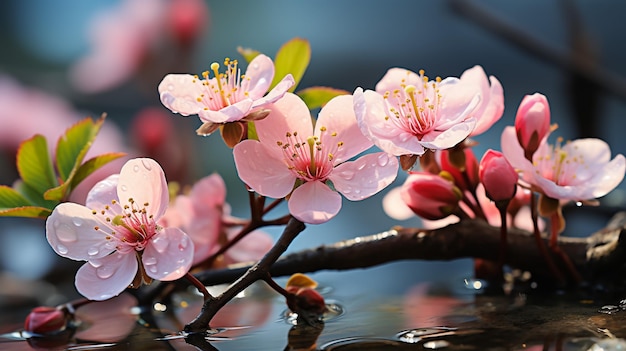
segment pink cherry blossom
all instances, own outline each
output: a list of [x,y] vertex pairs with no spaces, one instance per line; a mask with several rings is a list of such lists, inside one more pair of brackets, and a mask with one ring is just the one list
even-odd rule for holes
[[531,95],[526,95],[523,99],[518,108],[515,121],[515,128],[518,141],[524,150],[526,159],[532,160],[532,156],[539,146],[540,142],[547,136],[550,131],[550,108],[546,97],[538,93]]
[[[158,223],[164,226],[172,226],[182,228],[194,242],[194,254],[193,265],[200,263],[216,252],[220,247],[220,240],[229,240],[239,232],[237,226],[227,228],[223,223],[228,222],[234,222],[230,214],[230,207],[226,201],[226,186],[220,174],[212,174],[201,179],[193,185],[188,194],[179,194]],[[259,230],[250,233],[226,252],[222,262],[226,264],[259,260],[272,246],[272,239],[268,234]]]
[[164,214],[168,206],[169,196],[166,180],[160,165],[150,158],[130,159],[122,168],[119,175],[112,175],[95,185],[88,195],[86,206],[68,202],[58,205],[46,221],[46,236],[50,245],[60,256],[79,261],[88,261],[77,271],[75,283],[77,290],[86,297],[93,300],[104,300],[119,294],[131,284],[135,285],[155,279],[166,281],[178,279],[186,274],[192,263],[194,246],[189,237],[178,228],[164,228],[156,223]]
[[225,73],[219,73],[219,64],[215,62],[210,66],[214,77],[209,79],[210,72],[206,71],[202,74],[202,78],[188,74],[168,74],[159,85],[158,89],[162,104],[173,112],[185,116],[197,114],[202,121],[211,125],[206,130],[214,130],[213,125],[239,121],[250,115],[255,110],[265,106],[281,98],[285,93],[295,82],[291,74],[286,75],[269,93],[265,95],[272,81],[275,72],[274,65],[271,59],[264,55],[258,55],[249,64],[245,74],[241,75],[237,60],[226,59],[224,63],[226,67]]
[[472,114],[481,104],[481,88],[465,83],[454,77],[429,81],[422,70],[418,74],[405,69],[391,68],[376,86],[376,91],[357,89],[354,93],[354,106],[359,126],[364,134],[373,141],[373,143],[384,151],[397,156],[404,155],[422,155],[426,149],[439,150],[453,147],[469,136],[476,126],[477,120]]
[[504,98],[502,85],[496,77],[492,76],[488,77],[481,66],[477,65],[468,69],[461,75],[460,79],[462,83],[468,86],[467,92],[472,94],[474,89],[479,89],[481,98],[481,102],[476,107],[469,115],[477,119],[476,125],[469,136],[475,136],[483,133],[502,117],[504,109]]
[[479,177],[485,189],[487,197],[493,201],[510,201],[516,193],[519,176],[515,170],[501,152],[489,149],[482,157],[479,167]]
[[516,131],[514,127],[510,126],[505,128],[501,137],[502,151],[511,164],[521,172],[520,179],[533,186],[534,189],[552,198],[562,200],[581,201],[599,198],[605,195],[619,185],[624,177],[626,166],[626,159],[620,153],[611,160],[611,152],[607,143],[599,139],[592,138],[578,139],[561,145],[560,141],[553,145],[548,144],[547,138],[543,139],[537,150],[532,157],[532,162],[525,158],[523,149],[516,138]]
[[[373,153],[364,155],[353,161],[349,160],[372,146],[371,142],[362,134],[358,127],[353,108],[352,96],[346,95],[335,97],[324,106],[320,112],[314,129],[309,110],[303,101],[296,95],[287,92],[284,97],[268,107],[271,111],[268,117],[255,123],[259,140],[244,140],[233,149],[236,166],[240,178],[251,188],[262,195],[274,198],[281,198],[290,194],[288,205],[290,213],[296,218],[307,223],[323,223],[334,217],[341,208],[341,197],[338,192],[353,201],[362,200],[377,193],[391,183],[397,177],[398,163],[396,158],[384,153]],[[333,189],[328,185],[332,182]]]

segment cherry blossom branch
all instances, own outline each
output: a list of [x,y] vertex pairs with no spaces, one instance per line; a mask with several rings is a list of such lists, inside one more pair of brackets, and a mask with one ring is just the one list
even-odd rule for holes
[[301,222],[295,219],[290,219],[285,228],[282,234],[275,244],[261,260],[247,270],[219,296],[205,300],[204,304],[198,316],[184,327],[185,332],[201,332],[207,329],[212,318],[227,302],[231,300],[238,294],[257,280],[264,280],[267,276],[270,268],[286,250],[295,237],[305,229],[305,225]]
[[[498,260],[500,241],[500,228],[492,226],[481,220],[465,220],[442,228],[429,230],[414,228],[397,228],[389,231],[339,242],[290,254],[274,263],[269,272],[273,277],[324,270],[344,270],[370,267],[395,261],[411,259],[428,260],[451,260],[463,258],[479,258],[494,261]],[[570,259],[573,264],[584,276],[587,281],[592,281],[604,275],[619,274],[615,268],[626,263],[626,220],[622,220],[586,238],[559,237],[559,247]],[[504,263],[513,268],[531,272],[534,280],[548,285],[561,284],[546,267],[542,251],[538,249],[536,239],[532,233],[517,229],[509,229],[507,236],[508,248]],[[239,268],[207,271],[196,275],[199,280],[208,285],[227,283],[239,277],[247,268]],[[542,244],[546,245],[547,237],[541,236]],[[555,253],[548,252],[552,260],[556,259]]]

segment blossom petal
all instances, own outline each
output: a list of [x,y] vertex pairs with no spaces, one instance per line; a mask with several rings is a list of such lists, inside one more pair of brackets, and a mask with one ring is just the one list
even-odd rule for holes
[[[103,221],[105,221],[105,217],[113,213],[119,214],[123,212],[117,194],[117,187],[119,180],[119,174],[113,174],[95,184],[87,195],[86,202],[86,207],[91,209],[97,211],[97,216]],[[109,209],[105,215],[100,212],[108,207]]]
[[268,94],[254,101],[252,108],[256,108],[261,107],[269,103],[272,103],[283,97],[286,92],[295,84],[295,80],[291,74],[287,74],[272,90],[268,92]]
[[335,216],[339,211],[341,207],[341,195],[331,189],[325,184],[319,181],[312,181],[305,183],[294,190],[288,202],[289,212],[296,218],[304,223],[317,224],[326,222]]
[[453,147],[468,137],[474,128],[476,121],[473,117],[464,121],[457,123],[441,132],[433,132],[426,134],[420,142],[425,148],[438,150],[451,148]]
[[137,259],[135,253],[127,254],[117,252],[97,260],[93,260],[86,263],[76,272],[75,285],[79,293],[89,299],[98,301],[105,300],[118,295],[126,289],[133,281],[137,273],[138,265]]
[[[245,262],[256,261],[262,258],[269,250],[273,245],[272,237],[268,234],[260,230],[256,230],[251,232],[244,238],[225,253],[226,264]],[[229,231],[229,237],[236,235],[237,231]]]
[[194,251],[194,243],[183,231],[177,228],[165,228],[151,239],[144,250],[142,257],[142,261],[147,275],[155,279],[163,281],[168,281],[175,280],[185,275],[189,270],[193,261]]
[[245,76],[250,79],[249,83],[250,85],[248,90],[249,96],[253,99],[261,98],[267,91],[273,79],[275,71],[274,64],[268,56],[261,54],[255,57],[249,64],[246,70]]
[[55,252],[61,256],[75,260],[89,260],[103,257],[111,253],[115,248],[115,242],[106,240],[106,233],[95,229],[97,227],[107,226],[97,218],[89,208],[75,203],[66,202],[56,206],[52,213],[46,220],[46,237],[49,243]]
[[152,159],[148,158],[138,158],[127,161],[121,170],[117,190],[119,201],[126,202],[130,197],[141,207],[147,206],[148,213],[154,216],[154,219],[157,220],[162,217],[167,208],[169,200],[169,194],[167,184],[164,173],[160,165]]
[[425,149],[415,136],[390,123],[385,119],[387,115],[383,96],[373,91],[369,90],[365,91],[361,88],[357,88],[354,93],[354,108],[358,124],[363,134],[367,137],[377,146],[384,151],[396,156],[411,154],[420,155],[424,153]]
[[[343,144],[334,155],[334,164],[339,164],[370,148],[373,144],[368,138],[363,135],[357,123],[354,107],[352,95],[341,95],[330,100],[320,111],[316,124],[314,135],[319,136],[322,143],[331,141],[335,143],[342,142]],[[331,137],[328,133],[336,133],[336,137]],[[326,132],[322,133],[319,129],[325,127]],[[320,136],[326,134],[326,138],[322,140]]]
[[244,117],[250,112],[253,105],[253,100],[248,98],[242,100],[216,111],[209,109],[203,109],[198,111],[198,115],[203,122],[220,123],[225,123],[232,122],[240,120]]
[[377,84],[375,89],[379,94],[383,94],[388,91],[390,92],[399,89],[403,89],[401,84],[405,85],[410,85],[419,86],[423,84],[422,78],[416,73],[406,69],[402,68],[390,68]]
[[160,95],[160,99],[164,106],[173,112],[186,116],[196,114],[203,109],[203,105],[196,100],[202,93],[205,88],[202,84],[202,80],[195,76],[188,74],[167,74],[158,86],[158,90]]
[[482,103],[474,111],[472,115],[477,119],[477,123],[471,135],[473,136],[481,134],[491,127],[497,121],[501,118],[504,110],[504,102],[503,89],[501,84],[495,77],[490,76],[488,81],[486,74],[481,66],[477,65],[465,71],[459,79],[465,84],[469,84],[479,88],[482,99]]
[[267,148],[259,142],[254,140],[244,140],[235,146],[233,150],[233,154],[238,174],[241,180],[257,192],[262,195],[274,198],[281,198],[289,194],[293,188],[296,178],[294,174],[288,170],[282,159],[277,158],[267,150]]
[[[297,131],[304,139],[313,135],[313,126],[310,112],[303,100],[296,95],[291,93],[286,93],[281,99],[266,107],[270,110],[270,114],[264,119],[255,121],[255,124],[258,137],[261,142],[268,145],[275,146],[277,141],[281,141],[285,140],[285,133],[288,132],[292,133]],[[273,147],[276,153],[282,155],[282,149],[279,147]]]
[[329,178],[333,183],[336,190],[350,200],[355,201],[362,200],[375,194],[386,187],[393,182],[396,178],[398,170],[398,158],[383,152],[364,155],[354,161],[346,162],[336,167],[331,174]]
[[516,134],[515,127],[511,126],[506,126],[501,135],[501,146],[502,152],[513,167],[523,171],[527,171],[532,169],[532,163],[524,157],[524,151],[517,138]]
[[215,173],[198,180],[193,186],[189,196],[194,204],[201,207],[209,207],[222,206],[226,199],[226,186],[222,177],[219,174]]

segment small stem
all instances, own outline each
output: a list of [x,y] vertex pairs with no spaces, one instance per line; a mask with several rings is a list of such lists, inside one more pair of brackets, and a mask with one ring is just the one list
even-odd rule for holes
[[268,273],[265,278],[262,279],[274,290],[278,293],[285,297],[287,299],[293,298],[293,294],[289,292],[277,283],[274,280],[269,273]]
[[225,304],[254,282],[267,276],[269,269],[287,249],[296,236],[305,229],[305,225],[301,222],[292,218],[287,224],[282,234],[275,244],[262,259],[249,269],[233,283],[218,297],[205,300],[199,315],[183,328],[187,332],[199,332],[207,329],[212,318]]
[[498,262],[501,269],[504,265],[507,249],[507,232],[508,228],[507,223],[507,207],[511,200],[505,200],[507,201],[496,202],[496,206],[500,213],[501,224],[500,229],[500,241],[499,258]]
[[559,210],[551,216],[551,234],[549,246],[552,251],[559,256],[574,279],[578,283],[582,282],[582,278],[580,274],[575,267],[573,263],[567,254],[561,250],[558,244],[558,238],[559,230],[558,232],[560,217]]
[[546,247],[540,232],[538,225],[537,203],[536,198],[534,193],[531,193],[530,199],[531,201],[530,208],[531,206],[531,216],[533,224],[533,233],[536,243],[536,244],[545,260],[548,267],[554,276],[559,282],[564,283],[565,279],[562,273],[557,267],[553,261]]
[[187,272],[185,276],[185,277],[191,284],[197,288],[200,293],[204,296],[204,300],[206,301],[213,298],[213,297],[207,290],[205,285],[201,282],[194,276],[188,272]]

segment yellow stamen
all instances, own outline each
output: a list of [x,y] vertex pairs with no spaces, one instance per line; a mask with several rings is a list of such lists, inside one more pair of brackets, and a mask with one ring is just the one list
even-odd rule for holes
[[214,74],[218,85],[218,87],[222,101],[224,105],[230,105],[229,101],[226,98],[224,90],[222,84],[219,71],[219,67],[220,67],[219,63],[215,62],[213,62],[210,66],[210,67]]
[[315,143],[316,141],[314,137],[310,137],[306,139],[309,146],[310,152],[310,164],[309,169],[311,173],[311,175],[315,175],[316,173],[316,167],[314,153]]

